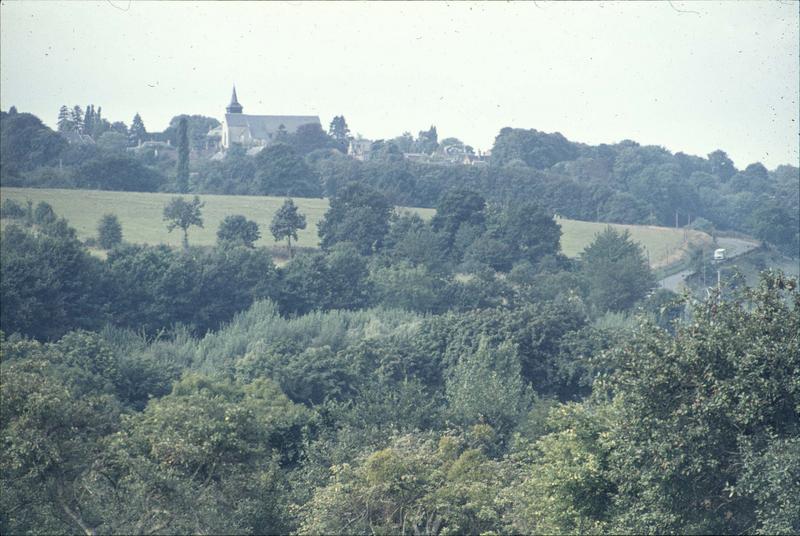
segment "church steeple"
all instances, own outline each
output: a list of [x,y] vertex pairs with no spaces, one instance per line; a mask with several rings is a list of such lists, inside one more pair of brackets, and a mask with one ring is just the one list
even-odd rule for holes
[[243,108],[241,104],[239,104],[237,97],[236,90],[234,84],[233,88],[231,100],[230,104],[226,108],[226,112],[230,114],[236,113],[240,114],[243,112]]

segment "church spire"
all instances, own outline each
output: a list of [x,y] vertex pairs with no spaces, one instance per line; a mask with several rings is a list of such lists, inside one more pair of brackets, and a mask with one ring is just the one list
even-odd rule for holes
[[237,97],[236,90],[234,84],[230,104],[226,108],[226,112],[230,114],[239,113],[240,115],[243,111],[243,107],[239,103]]

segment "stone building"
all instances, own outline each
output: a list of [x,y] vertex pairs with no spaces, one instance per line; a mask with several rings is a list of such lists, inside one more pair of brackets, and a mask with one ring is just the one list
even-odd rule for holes
[[262,147],[280,140],[282,136],[292,134],[302,125],[311,124],[322,125],[318,116],[280,115],[252,115],[243,113],[243,107],[238,101],[235,87],[234,86],[230,103],[226,108],[225,116],[220,126],[208,132],[209,141],[217,143],[219,148],[225,150],[233,144],[239,144],[248,149]]

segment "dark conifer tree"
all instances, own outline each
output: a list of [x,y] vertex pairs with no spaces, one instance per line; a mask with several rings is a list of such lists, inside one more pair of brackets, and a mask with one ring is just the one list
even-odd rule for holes
[[83,111],[79,105],[75,105],[72,110],[71,115],[72,126],[75,131],[79,132],[83,132],[84,122],[83,115]]
[[132,121],[129,131],[129,136],[130,146],[136,146],[141,142],[146,140],[147,134],[144,124],[140,115],[136,113]]
[[86,110],[84,116],[84,123],[83,132],[88,135],[92,135],[94,129],[95,121],[95,116],[94,109],[93,105],[87,105]]
[[335,116],[331,122],[329,128],[329,134],[335,141],[338,149],[343,152],[346,152],[349,141],[351,137],[349,128],[344,117],[345,116]]
[[57,123],[59,132],[67,132],[72,130],[72,121],[70,111],[66,105],[62,105],[59,111],[58,119]]

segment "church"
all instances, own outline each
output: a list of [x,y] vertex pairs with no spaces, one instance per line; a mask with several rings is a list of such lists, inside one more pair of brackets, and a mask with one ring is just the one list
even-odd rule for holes
[[221,125],[208,132],[209,142],[215,142],[223,150],[227,149],[233,144],[239,144],[245,148],[256,152],[265,146],[278,140],[284,135],[292,134],[302,125],[311,124],[322,125],[318,116],[272,115],[252,115],[243,113],[243,107],[238,101],[236,89],[234,85],[230,103],[226,108],[226,112]]

